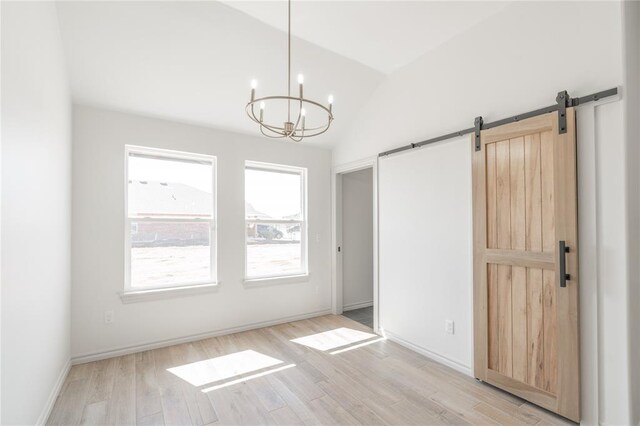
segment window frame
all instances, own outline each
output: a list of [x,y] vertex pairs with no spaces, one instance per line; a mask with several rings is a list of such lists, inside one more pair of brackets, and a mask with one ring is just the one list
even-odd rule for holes
[[[308,258],[308,231],[307,198],[308,189],[307,186],[307,168],[303,167],[286,165],[271,163],[246,160],[243,171],[244,171],[245,197],[244,219],[245,223],[244,228],[244,247],[245,251],[244,274],[244,282],[256,282],[278,280],[300,277],[309,277]],[[289,273],[264,275],[248,275],[248,246],[247,227],[249,223],[260,224],[300,224],[301,264],[301,270]],[[246,202],[246,169],[260,170],[270,172],[279,172],[290,173],[300,175],[300,181],[301,219],[297,220],[279,219],[247,219]]]
[[[211,155],[132,145],[125,145],[124,154],[124,245],[124,294],[156,293],[160,291],[195,288],[201,288],[205,286],[218,286],[217,275],[218,271],[217,264],[218,243],[217,238],[217,157]],[[194,218],[177,218],[173,217],[159,218],[147,217],[133,218],[129,216],[129,158],[132,153],[147,156],[165,158],[169,160],[184,160],[206,162],[211,163],[212,171],[211,175],[212,183],[212,211],[210,219]],[[132,222],[191,223],[209,223],[210,273],[209,279],[204,280],[139,287],[132,286],[131,267],[131,228]]]

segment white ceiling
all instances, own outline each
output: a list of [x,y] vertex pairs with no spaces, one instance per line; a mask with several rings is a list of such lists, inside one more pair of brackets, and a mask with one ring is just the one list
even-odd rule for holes
[[[346,57],[353,59],[383,73],[388,74],[410,63],[427,52],[503,9],[508,2],[464,1],[310,1],[292,1],[292,33],[296,36]],[[245,1],[222,0],[226,4],[283,31],[287,31],[287,2],[282,0]]]
[[[282,94],[286,89],[286,33],[281,30],[286,24],[286,3],[279,1],[250,2],[182,1],[117,2],[65,1],[57,4],[74,102],[256,135],[258,131],[246,116],[244,108],[250,93],[250,79],[255,78],[259,80],[258,95]],[[303,72],[305,76],[305,97],[324,102],[331,93],[335,99],[334,112],[336,119],[330,131],[310,142],[329,146],[347,127],[389,72],[410,62],[503,7],[503,3],[362,1],[358,2],[343,1],[333,2],[310,1],[293,3],[293,32],[295,37],[293,41],[293,73]],[[318,116],[310,115],[309,122],[319,120]]]

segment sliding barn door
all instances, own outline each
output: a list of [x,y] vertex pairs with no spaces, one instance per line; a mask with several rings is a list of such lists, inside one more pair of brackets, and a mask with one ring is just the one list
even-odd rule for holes
[[475,375],[480,379],[575,421],[580,419],[578,316],[577,211],[575,110],[568,108],[566,133],[559,133],[558,113],[555,112],[481,131],[481,149],[473,153],[474,239],[474,299]]

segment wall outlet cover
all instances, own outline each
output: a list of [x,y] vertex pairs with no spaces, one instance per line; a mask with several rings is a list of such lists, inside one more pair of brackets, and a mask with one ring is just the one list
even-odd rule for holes
[[449,334],[454,334],[455,330],[454,325],[454,321],[452,320],[446,320],[445,323],[445,331]]

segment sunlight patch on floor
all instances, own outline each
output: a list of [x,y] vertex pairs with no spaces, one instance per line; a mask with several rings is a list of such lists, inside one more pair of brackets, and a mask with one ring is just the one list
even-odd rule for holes
[[380,338],[353,345],[346,348],[336,350],[332,352],[329,353],[332,355],[334,355],[349,351],[356,349],[386,340],[384,337],[380,337]]
[[243,377],[203,389],[202,388],[202,392],[205,393],[217,390],[223,388],[227,387],[261,377],[281,371],[291,368],[296,366],[296,364],[289,364],[284,366],[272,369],[266,371]]
[[343,327],[340,328],[307,336],[290,340],[292,342],[322,351],[332,350],[344,346],[349,345],[369,339],[378,337],[377,335]]
[[246,350],[226,355],[187,364],[167,369],[168,371],[193,385],[197,387],[248,373],[281,364],[283,364],[283,361],[252,350]]

